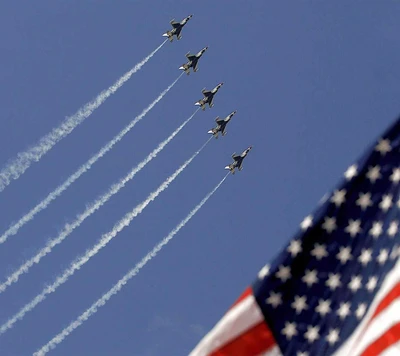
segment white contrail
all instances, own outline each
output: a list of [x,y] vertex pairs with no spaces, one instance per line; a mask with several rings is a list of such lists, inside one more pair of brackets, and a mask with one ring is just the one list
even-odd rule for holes
[[164,149],[167,144],[176,136],[195,115],[199,109],[197,109],[194,113],[173,132],[169,137],[159,144],[157,148],[152,151],[148,156],[135,167],[123,178],[117,183],[111,186],[111,188],[104,194],[87,207],[85,211],[77,216],[75,220],[71,223],[67,223],[64,228],[56,238],[48,241],[45,247],[41,249],[38,253],[23,264],[16,270],[12,274],[8,276],[4,282],[0,284],[0,293],[4,292],[9,286],[18,281],[19,278],[22,274],[27,273],[32,266],[39,263],[41,259],[51,252],[54,247],[59,244],[71,233],[78,227],[80,226],[82,222],[96,211],[121,189],[141,170]]
[[17,222],[10,226],[0,237],[0,244],[4,243],[9,237],[16,234],[20,228],[33,219],[35,215],[44,209],[55,199],[59,196],[83,174],[89,170],[93,165],[109,151],[113,148],[113,146],[121,140],[139,121],[144,118],[147,114],[168,92],[176,83],[179,80],[183,73],[179,77],[160,94],[148,107],[143,110],[141,114],[136,117],[110,141],[104,146],[75,172],[66,179],[64,183],[60,185],[50,193],[39,203],[26,214],[20,218]]
[[100,307],[104,306],[111,297],[119,292],[126,283],[132,278],[137,275],[142,268],[153,258],[157,255],[160,250],[178,233],[207,201],[223,183],[229,174],[229,172],[207,196],[188,214],[184,220],[183,220],[160,242],[132,269],[123,277],[106,293],[84,312],[74,321],[72,322],[38,351],[34,353],[34,356],[42,356],[56,347],[56,345],[60,343],[85,321],[89,319],[92,315],[96,313]]
[[60,275],[56,279],[53,283],[45,288],[45,289],[0,327],[0,335],[11,329],[16,322],[24,317],[26,313],[30,311],[46,298],[47,295],[54,292],[60,286],[68,280],[68,278],[74,274],[76,270],[78,270],[112,240],[121,230],[129,225],[133,219],[143,211],[149,203],[156,199],[161,192],[168,188],[169,185],[192,161],[204,148],[210,141],[213,137],[211,136],[203,146],[197,151],[191,157],[169,177],[153,192],[141,203],[135,207],[132,211],[128,213],[115,225],[111,231],[103,235],[96,245],[86,251],[85,255],[77,259]]
[[5,166],[0,172],[0,192],[14,180],[18,179],[30,166],[33,162],[37,162],[45,154],[58,142],[70,133],[99,107],[108,97],[116,92],[125,82],[129,80],[132,75],[141,69],[143,65],[149,61],[161,48],[165,44],[166,40],[145,58],[120,78],[110,87],[102,92],[93,100],[88,103],[82,108],[78,110],[75,114],[69,117],[59,126],[55,128],[49,133],[40,139],[36,145],[23,152],[18,153],[17,157]]

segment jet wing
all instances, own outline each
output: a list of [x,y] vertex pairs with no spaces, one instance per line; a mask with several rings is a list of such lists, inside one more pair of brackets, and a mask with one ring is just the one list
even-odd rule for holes
[[175,21],[176,20],[171,20],[170,23],[171,24],[173,28],[178,28],[180,25],[180,23]]
[[178,27],[177,26],[176,31],[175,33],[177,37],[179,37],[182,30],[182,27]]
[[211,91],[210,90],[206,90],[204,89],[203,88],[202,93],[205,97],[209,97],[211,95]]
[[232,155],[232,158],[235,160],[233,161],[237,161],[242,157],[240,155]]
[[189,53],[187,54],[186,55],[186,56],[189,61],[193,61],[196,57],[197,56]]
[[225,121],[222,119],[218,118],[215,120],[218,125],[222,126],[223,125]]
[[243,161],[239,164],[238,169],[240,171],[244,168],[242,167]]

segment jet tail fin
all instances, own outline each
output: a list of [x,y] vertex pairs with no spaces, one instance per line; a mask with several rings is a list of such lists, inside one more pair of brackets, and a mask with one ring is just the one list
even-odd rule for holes
[[200,106],[203,111],[205,110],[205,104],[203,100],[200,100],[195,103],[196,106]]
[[167,33],[162,34],[163,37],[168,37],[169,41],[172,42],[173,40],[173,36],[171,32],[169,31],[165,32]]
[[210,130],[206,133],[211,134],[217,139],[218,139],[218,131],[214,130],[216,129],[212,129]]
[[179,68],[179,69],[185,71],[185,72],[188,76],[190,73],[190,68],[186,65],[188,64],[184,64],[180,67]]
[[235,174],[235,168],[230,165],[226,166],[223,168],[226,170],[231,170],[229,171],[233,174]]

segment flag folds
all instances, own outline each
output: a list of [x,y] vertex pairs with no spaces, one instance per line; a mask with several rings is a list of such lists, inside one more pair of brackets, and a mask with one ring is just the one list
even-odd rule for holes
[[400,117],[364,154],[359,160],[348,168],[339,184],[315,210],[302,221],[299,230],[271,263],[260,270],[256,279],[245,291],[215,326],[200,342],[189,356],[228,356],[283,355],[306,356],[322,355],[351,356],[400,355],[400,241],[399,232],[400,210],[399,190],[400,184]]

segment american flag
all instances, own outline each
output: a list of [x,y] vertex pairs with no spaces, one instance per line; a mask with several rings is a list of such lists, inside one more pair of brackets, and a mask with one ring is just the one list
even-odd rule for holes
[[259,271],[257,278],[244,292],[216,325],[199,343],[189,356],[223,356],[284,355],[303,356],[326,355],[351,356],[400,355],[400,239],[399,235],[400,203],[399,195],[400,179],[400,117],[365,153],[358,161],[347,169],[338,185],[300,225],[299,230],[274,260]]

